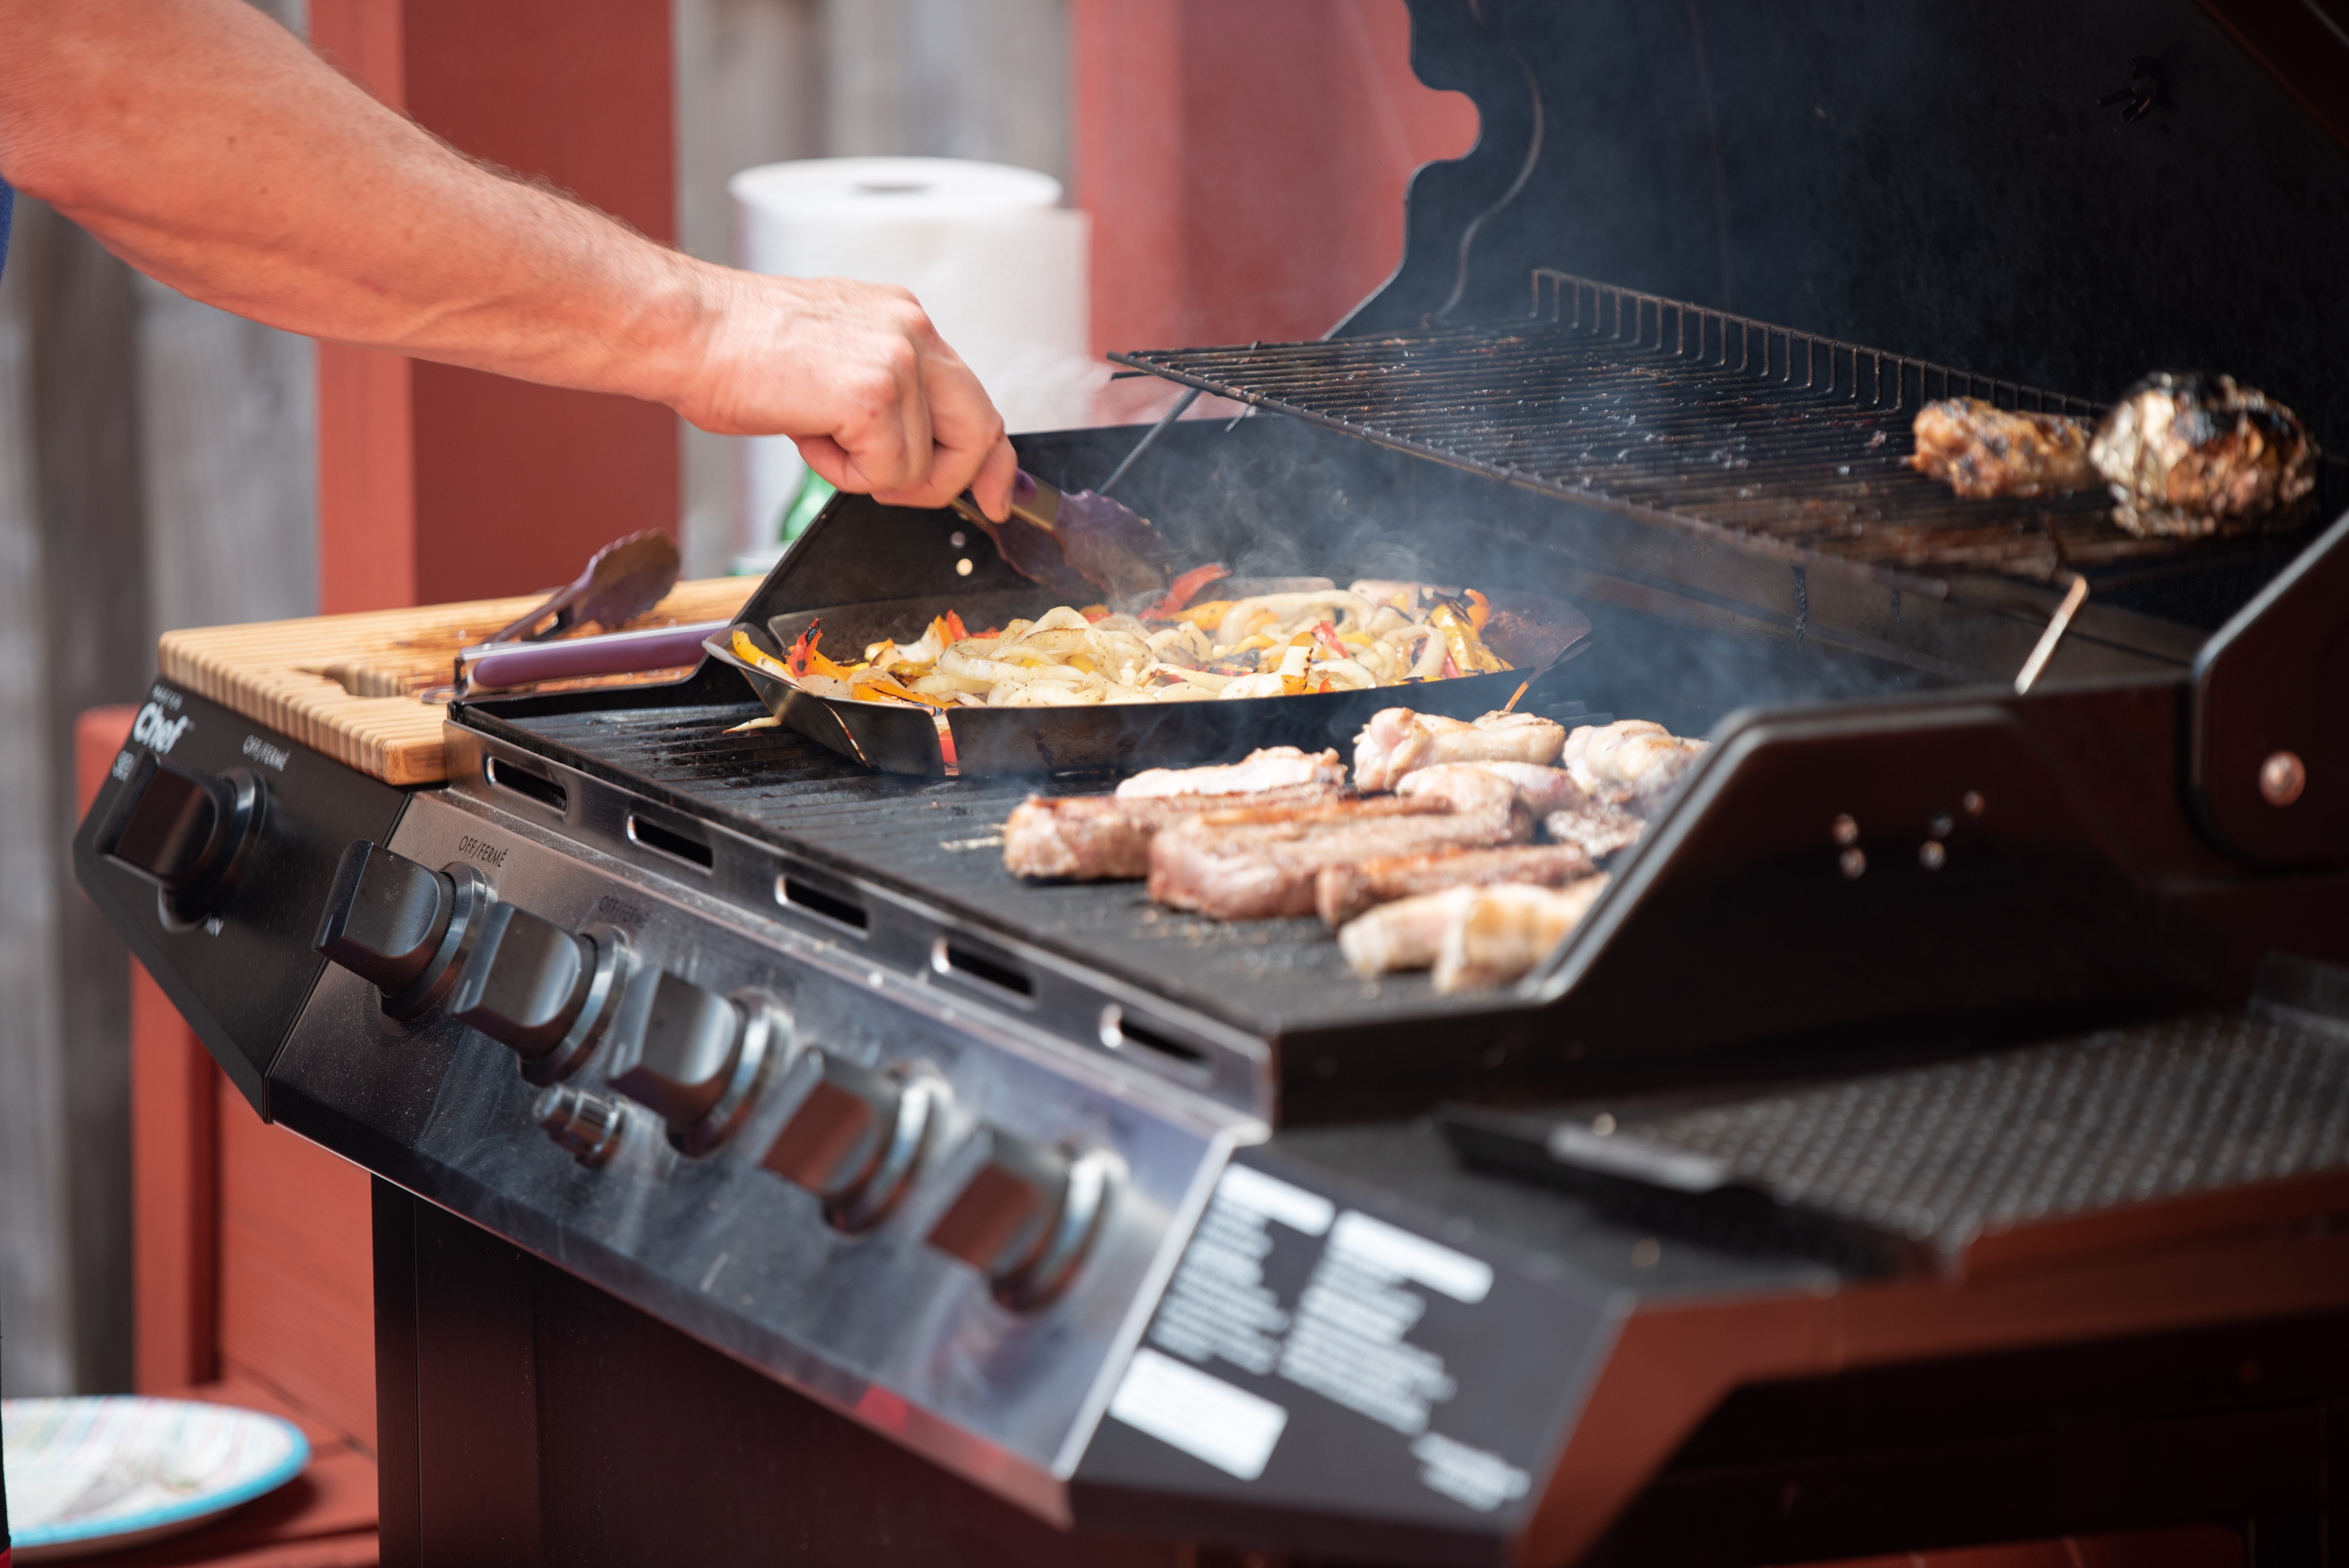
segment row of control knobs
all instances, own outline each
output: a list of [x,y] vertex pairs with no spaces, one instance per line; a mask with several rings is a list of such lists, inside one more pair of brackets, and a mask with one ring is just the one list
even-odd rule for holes
[[[535,1114],[554,1140],[591,1166],[606,1161],[625,1136],[628,1119],[615,1101],[564,1080],[600,1051],[605,1085],[660,1118],[673,1144],[689,1156],[713,1151],[740,1125],[770,1066],[784,1057],[781,1016],[755,996],[721,996],[657,967],[632,964],[624,936],[605,927],[574,934],[493,896],[481,875],[461,865],[439,872],[362,840],[344,852],[315,945],[320,954],[376,986],[387,1015],[409,1022],[439,1009],[516,1052],[525,1078],[545,1086]],[[876,1225],[897,1207],[930,1150],[950,1092],[942,1078],[921,1067],[877,1072],[821,1050],[809,1050],[792,1068],[807,1090],[761,1161],[763,1168],[815,1194],[833,1225],[854,1233]],[[1063,1288],[1102,1222],[1112,1161],[1098,1152],[1074,1152],[982,1127],[977,1171],[926,1235],[930,1243],[976,1267],[1007,1305],[1040,1306]]]

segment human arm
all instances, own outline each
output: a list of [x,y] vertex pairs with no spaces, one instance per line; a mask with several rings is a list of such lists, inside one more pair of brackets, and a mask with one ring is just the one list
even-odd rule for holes
[[1014,459],[987,394],[904,290],[841,281],[771,278],[708,264],[656,243],[593,209],[472,162],[368,97],[244,0],[0,0],[0,176],[60,210],[133,265],[191,296],[290,331],[564,386],[662,401],[701,428],[730,434],[789,434],[824,479],[897,504],[936,506],[969,487],[991,518],[1006,514]]

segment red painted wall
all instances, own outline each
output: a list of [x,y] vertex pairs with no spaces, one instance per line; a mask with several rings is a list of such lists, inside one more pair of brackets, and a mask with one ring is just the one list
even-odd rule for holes
[[1071,11],[1076,201],[1094,215],[1092,335],[1099,350],[1319,337],[1388,276],[1401,258],[1402,190],[1419,164],[1463,155],[1475,141],[1476,114],[1464,96],[1424,88],[1409,70],[1407,14],[1402,0],[1076,0]]
[[[525,592],[569,580],[593,549],[626,531],[676,525],[679,484],[677,421],[666,408],[633,400],[547,388],[367,351],[322,344],[319,350],[321,607],[328,613]],[[353,78],[462,150],[569,191],[662,242],[672,238],[675,210],[669,15],[661,0],[313,0],[312,41]]]

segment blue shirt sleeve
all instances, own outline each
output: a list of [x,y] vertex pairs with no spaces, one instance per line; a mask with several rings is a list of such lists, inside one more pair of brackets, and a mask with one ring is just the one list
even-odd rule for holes
[[[0,180],[0,273],[4,273],[8,247],[13,210],[14,191],[4,180]],[[0,1531],[0,1538],[5,1538],[5,1532]]]

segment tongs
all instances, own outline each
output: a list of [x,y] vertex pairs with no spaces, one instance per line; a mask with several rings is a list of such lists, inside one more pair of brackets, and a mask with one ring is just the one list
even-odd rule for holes
[[[460,650],[455,662],[452,695],[461,697],[476,690],[595,675],[622,674],[697,661],[705,626],[616,630],[655,606],[672,591],[679,574],[679,555],[674,541],[664,531],[647,531],[627,535],[603,547],[589,561],[579,577],[491,637]],[[592,622],[611,634],[549,644],[546,640]]]
[[954,510],[987,533],[1005,561],[1021,575],[1050,590],[1073,606],[1099,593],[1116,608],[1135,609],[1162,599],[1169,589],[1164,542],[1148,521],[1121,503],[1090,490],[1068,494],[1020,469],[1015,472],[1009,518],[1000,525],[987,519],[968,492],[953,500]]
[[671,591],[679,576],[680,562],[677,546],[667,532],[647,531],[627,535],[603,547],[590,559],[579,578],[488,639],[486,643],[537,642],[592,621],[611,631],[651,608]]

